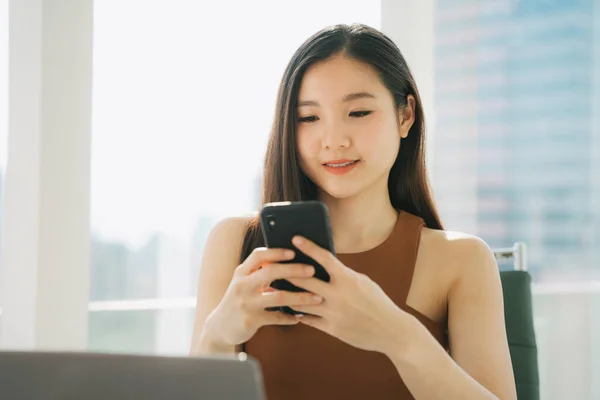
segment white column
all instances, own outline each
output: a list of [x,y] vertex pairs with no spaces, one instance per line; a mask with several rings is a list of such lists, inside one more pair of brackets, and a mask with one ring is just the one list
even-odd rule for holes
[[53,349],[84,350],[87,342],[87,311],[89,299],[90,230],[89,210],[93,1],[89,0],[9,0],[9,137],[4,206],[3,265],[1,278],[3,318],[1,347],[15,349]]
[[397,44],[411,69],[416,81],[423,105],[428,134],[426,138],[426,152],[430,176],[432,182],[435,177],[431,175],[434,158],[433,146],[435,127],[434,92],[435,58],[435,27],[434,0],[381,0],[381,30]]

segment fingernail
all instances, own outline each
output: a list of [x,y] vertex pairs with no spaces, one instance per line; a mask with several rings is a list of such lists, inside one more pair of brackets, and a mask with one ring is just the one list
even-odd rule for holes
[[319,303],[323,300],[321,296],[315,295],[313,295],[312,298],[313,301]]
[[297,236],[293,238],[293,243],[299,245],[300,245],[304,243],[304,240],[300,237]]
[[309,276],[313,275],[315,272],[314,268],[312,267],[306,267],[305,270],[305,274]]
[[294,256],[294,251],[290,250],[286,250],[284,254],[285,257],[288,258],[293,258]]

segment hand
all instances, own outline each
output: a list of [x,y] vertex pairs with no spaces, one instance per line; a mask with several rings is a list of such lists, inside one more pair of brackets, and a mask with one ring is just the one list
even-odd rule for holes
[[331,276],[329,284],[315,278],[303,279],[290,279],[291,283],[320,296],[325,300],[321,304],[292,307],[297,311],[310,314],[296,317],[303,323],[314,327],[358,348],[385,353],[392,350],[396,351],[406,340],[408,328],[415,318],[400,309],[385,293],[378,285],[365,275],[358,273],[342,264],[331,252],[302,237],[294,237],[293,244],[302,252],[323,266]]
[[314,268],[308,265],[296,264],[282,264],[281,261],[293,259],[295,253],[291,250],[258,248],[253,251],[244,262],[237,267],[230,283],[220,303],[207,319],[202,335],[210,342],[218,346],[234,346],[245,342],[252,337],[259,328],[265,325],[293,325],[299,323],[296,317],[277,311],[267,311],[266,308],[286,306],[295,307],[310,304],[318,304],[323,299],[316,299],[311,293],[279,291],[270,287],[271,282],[277,279],[287,279],[292,278],[299,282],[306,280],[314,275]]

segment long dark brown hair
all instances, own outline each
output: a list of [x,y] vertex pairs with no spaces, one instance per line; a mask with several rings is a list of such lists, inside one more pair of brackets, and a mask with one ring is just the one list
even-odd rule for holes
[[[341,53],[348,57],[372,66],[377,72],[382,82],[391,93],[398,111],[407,105],[407,95],[415,97],[415,119],[407,137],[403,139],[396,159],[391,169],[388,181],[389,196],[394,207],[421,217],[430,229],[443,229],[441,222],[432,197],[426,173],[424,150],[425,144],[425,125],[421,100],[412,74],[401,52],[391,39],[378,30],[362,24],[342,25],[326,27],[307,39],[295,52],[286,68],[279,87],[274,120],[269,139],[264,166],[262,203],[282,201],[316,200],[317,196],[317,187],[300,169],[296,146],[297,100],[302,78],[307,68],[316,63]],[[241,261],[245,259],[255,247],[265,246],[257,217],[248,225],[241,252]]]

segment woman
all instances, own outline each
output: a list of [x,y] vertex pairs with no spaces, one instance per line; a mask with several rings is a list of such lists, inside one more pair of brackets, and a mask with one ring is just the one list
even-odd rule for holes
[[[512,369],[505,331],[501,285],[494,255],[484,241],[472,236],[444,231],[428,189],[424,158],[424,119],[421,101],[412,75],[397,46],[379,31],[363,25],[337,25],[316,33],[296,51],[285,72],[279,89],[275,119],[266,154],[263,202],[318,199],[328,205],[337,257],[304,238],[296,238],[293,245],[322,264],[332,277],[328,284],[312,278],[312,267],[281,263],[294,256],[281,249],[265,249],[256,216],[226,219],[216,226],[208,239],[201,269],[192,350],[193,355],[246,351],[261,363],[268,399],[384,399],[445,399],[516,398]],[[282,277],[309,292],[294,293],[272,290],[269,283]],[[264,309],[286,305],[306,314],[294,316]]]

